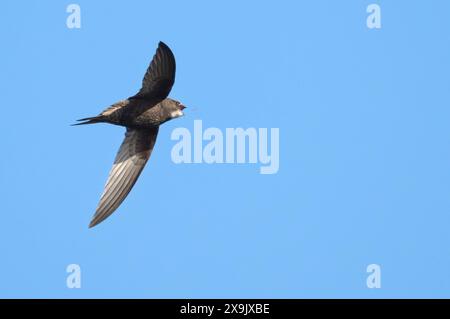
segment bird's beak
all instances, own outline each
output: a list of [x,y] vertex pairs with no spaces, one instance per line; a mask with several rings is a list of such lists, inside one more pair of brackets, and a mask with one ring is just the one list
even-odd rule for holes
[[180,109],[180,110],[184,110],[186,107],[186,106],[180,103],[179,105]]

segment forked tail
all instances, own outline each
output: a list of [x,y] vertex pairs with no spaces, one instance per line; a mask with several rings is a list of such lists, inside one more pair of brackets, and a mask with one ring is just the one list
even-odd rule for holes
[[72,124],[72,126],[81,125],[89,124],[93,124],[97,123],[104,122],[104,120],[103,116],[96,116],[94,117],[90,117],[77,120],[77,121],[81,122],[79,123]]

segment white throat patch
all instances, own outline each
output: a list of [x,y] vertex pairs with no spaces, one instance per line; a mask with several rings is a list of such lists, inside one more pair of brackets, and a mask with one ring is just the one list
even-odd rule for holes
[[183,116],[184,114],[181,110],[177,110],[172,112],[171,112],[170,116],[172,117],[170,118],[175,118]]

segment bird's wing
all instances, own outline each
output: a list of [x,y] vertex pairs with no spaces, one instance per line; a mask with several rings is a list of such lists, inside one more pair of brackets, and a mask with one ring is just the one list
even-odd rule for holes
[[157,137],[158,127],[151,129],[127,129],[124,140],[115,159],[113,166],[111,170],[98,206],[89,227],[93,227],[101,222],[113,213],[127,196],[138,178],[151,154]]
[[174,55],[168,46],[160,41],[155,54],[147,70],[142,83],[142,87],[138,93],[130,98],[136,98],[152,100],[162,100],[167,97],[175,81],[175,77],[176,65]]

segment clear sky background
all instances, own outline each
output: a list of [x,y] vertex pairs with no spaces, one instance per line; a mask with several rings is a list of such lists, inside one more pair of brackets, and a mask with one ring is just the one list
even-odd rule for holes
[[[81,1],[81,29],[66,28],[68,1],[2,1],[0,13],[1,156],[0,161],[0,297],[127,297],[170,298],[258,297],[277,298],[323,297],[450,297],[450,5],[449,1],[92,1]],[[188,105],[187,115],[162,126],[154,153],[132,192],[114,215],[94,229],[87,229],[116,153],[123,138],[124,128],[105,125],[70,127],[76,119],[97,114],[112,103],[136,93],[159,40],[170,45],[177,59],[177,80],[170,95]],[[277,175],[260,175],[259,164],[174,164],[169,156],[174,143],[169,136],[176,127],[192,128],[194,119],[202,119],[204,127],[280,128],[280,168]],[[371,3],[381,4],[382,29],[372,31],[366,27],[366,7]],[[381,289],[366,288],[366,266],[374,263],[381,266]],[[80,289],[66,288],[66,266],[79,263],[82,272]]]

